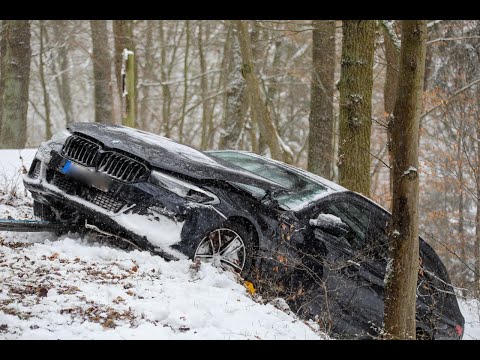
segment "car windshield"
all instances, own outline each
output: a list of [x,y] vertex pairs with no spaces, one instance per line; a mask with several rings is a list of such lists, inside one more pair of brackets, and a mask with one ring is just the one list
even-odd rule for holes
[[[295,172],[253,156],[244,153],[236,152],[223,151],[221,152],[209,152],[209,155],[226,161],[232,164],[240,167],[258,176],[262,177],[278,184],[289,190],[289,192],[276,195],[275,198],[280,204],[292,210],[298,210],[316,199],[322,194],[327,193],[327,188]],[[263,197],[266,193],[265,191],[256,187],[237,183],[234,184],[248,191],[258,197]]]

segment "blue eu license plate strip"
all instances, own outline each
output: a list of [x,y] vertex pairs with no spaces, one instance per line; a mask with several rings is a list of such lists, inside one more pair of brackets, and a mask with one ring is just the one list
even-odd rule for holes
[[67,160],[63,166],[64,167],[60,168],[60,172],[64,174],[67,174],[72,171],[73,167],[73,165],[71,161],[69,160]]

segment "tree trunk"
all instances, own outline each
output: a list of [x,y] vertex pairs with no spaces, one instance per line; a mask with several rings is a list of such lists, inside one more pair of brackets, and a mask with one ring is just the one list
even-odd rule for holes
[[[463,168],[463,136],[464,120],[463,115],[459,115],[459,127],[456,138],[457,154],[456,163],[458,167],[457,171],[458,175],[459,192],[458,199],[458,234],[460,249],[460,257],[464,263],[468,263],[468,260],[466,250],[466,243],[464,227],[464,223],[465,221],[464,216],[465,204],[463,187],[464,183]],[[462,295],[465,296],[467,295],[465,287],[466,285],[466,280],[465,278],[463,284],[461,284],[462,289]]]
[[368,197],[370,193],[370,158],[371,106],[373,79],[373,62],[376,21],[368,20],[345,20],[342,25],[343,33],[341,67],[341,75],[339,87],[340,93],[340,125],[339,148],[339,183],[349,189],[363,194]]
[[160,77],[162,85],[162,118],[164,130],[163,130],[166,137],[170,137],[170,117],[171,99],[172,99],[169,85],[167,82],[168,78],[167,65],[167,61],[166,57],[167,53],[167,42],[165,38],[164,25],[164,20],[160,20],[159,25],[159,34],[161,46],[160,57]]
[[114,36],[114,54],[115,72],[115,76],[117,80],[117,91],[121,99],[123,93],[121,72],[123,63],[123,50],[126,49],[135,53],[135,50],[133,36],[133,20],[112,20],[112,28]]
[[204,54],[203,43],[203,36],[202,21],[198,21],[198,46],[200,67],[200,71],[202,76],[200,77],[201,87],[202,109],[202,122],[201,141],[200,150],[206,150],[208,146],[209,140],[208,128],[210,112],[210,102],[208,99],[208,79],[206,74],[207,72],[207,67]]
[[[476,196],[477,200],[476,221],[476,231],[474,245],[474,257],[475,265],[474,284],[474,288],[476,292],[477,297],[480,297],[480,142],[477,141],[476,152],[477,161],[476,178]],[[480,85],[477,84],[476,92],[477,96],[477,118],[480,117],[480,102],[478,102],[478,99],[480,99]],[[476,123],[476,133],[477,139],[480,139],[480,123],[478,120]]]
[[419,263],[418,206],[418,190],[419,186],[418,167],[419,122],[422,109],[422,101],[425,61],[427,29],[425,20],[402,20],[402,39],[400,59],[400,73],[396,101],[393,114],[392,136],[393,154],[393,185],[392,218],[389,239],[389,259],[385,281],[385,296],[384,320],[386,337],[394,339],[415,339],[416,292]]
[[4,88],[4,63],[5,63],[4,59],[6,51],[6,38],[5,34],[6,24],[6,20],[2,20],[1,22],[0,35],[0,139],[1,139],[2,117],[2,103]]
[[247,97],[245,80],[242,76],[241,71],[242,62],[239,47],[236,29],[231,25],[227,39],[226,58],[226,73],[224,85],[225,87],[223,125],[223,132],[220,138],[219,149],[238,149],[238,144],[242,130],[245,125],[245,117],[248,109],[247,102]]
[[179,142],[183,142],[183,134],[184,124],[186,112],[186,108],[188,101],[188,62],[190,42],[190,24],[189,20],[185,20],[185,26],[186,38],[184,58],[184,63],[183,72],[184,80],[183,84],[184,88],[181,114],[179,129],[178,133]]
[[333,160],[334,112],[333,104],[335,87],[334,81],[335,65],[335,20],[313,20],[312,43],[312,70],[309,127],[308,148],[308,170],[325,178],[332,179]]
[[[53,29],[56,45],[58,48],[59,76],[55,77],[60,100],[65,116],[65,123],[69,124],[74,121],[73,116],[71,92],[70,84],[68,50],[68,43],[65,39],[65,33],[67,30],[67,25],[65,20],[56,20]],[[56,60],[52,58],[52,65],[54,66]]]
[[108,41],[107,30],[107,24],[106,20],[90,20],[92,40],[93,54],[92,53],[93,63],[94,91],[95,105],[95,121],[100,122],[113,123],[112,106],[111,66],[111,60]]
[[[145,60],[142,73],[144,82],[158,81],[155,77],[154,73],[157,69],[155,62],[155,54],[153,50],[153,34],[154,22],[152,21],[146,20],[146,35],[144,55]],[[142,86],[142,97],[139,106],[139,118],[137,119],[138,127],[146,131],[151,131],[149,126],[153,119],[153,114],[150,108],[150,86]]]
[[27,119],[30,73],[31,51],[30,40],[31,36],[30,29],[30,24],[28,20],[5,20],[3,28],[3,37],[5,37],[5,44],[2,67],[1,82],[3,85],[2,112],[0,148],[24,148],[27,140]]
[[52,134],[52,127],[50,113],[50,100],[46,82],[45,79],[45,71],[44,60],[45,52],[44,45],[46,29],[45,26],[45,20],[40,20],[40,36],[39,34],[40,42],[39,65],[40,84],[41,83],[45,113],[45,139],[47,140],[51,138]]
[[293,160],[293,155],[290,149],[280,138],[274,125],[260,91],[259,82],[254,70],[254,64],[251,44],[248,29],[248,25],[246,21],[236,20],[240,49],[242,60],[242,67],[241,72],[246,81],[246,85],[250,103],[253,119],[259,126],[261,132],[262,132],[269,147],[272,158],[291,163]]
[[392,137],[391,132],[390,117],[393,112],[395,103],[398,83],[399,71],[400,50],[395,40],[397,41],[392,22],[389,29],[385,27],[383,29],[383,34],[385,50],[386,64],[386,70],[384,86],[384,110],[388,125],[387,130],[387,139],[388,155],[390,167],[389,178],[389,183],[390,193],[393,193],[393,168],[391,165],[393,161],[392,148]]

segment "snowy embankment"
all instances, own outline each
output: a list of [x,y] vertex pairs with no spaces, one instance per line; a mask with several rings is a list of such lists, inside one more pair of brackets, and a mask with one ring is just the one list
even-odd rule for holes
[[[209,265],[193,263],[187,260],[168,262],[159,257],[138,250],[128,251],[109,245],[106,238],[92,234],[81,237],[77,233],[58,237],[49,233],[12,233],[0,232],[0,339],[235,339],[318,339],[327,338],[312,324],[308,324],[281,310],[283,301],[277,301],[278,308],[271,304],[263,304],[259,295],[252,296],[233,274],[223,272]],[[21,164],[18,151],[2,150],[0,154],[0,218],[32,218],[31,198],[24,192],[20,174]],[[20,152],[27,170],[34,155],[32,149]]]

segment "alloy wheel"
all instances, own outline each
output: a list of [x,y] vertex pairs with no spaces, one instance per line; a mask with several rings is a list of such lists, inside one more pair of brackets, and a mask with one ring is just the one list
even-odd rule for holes
[[245,265],[246,251],[244,242],[240,235],[231,229],[221,228],[211,232],[202,240],[197,248],[194,256],[194,260],[198,260],[213,264],[214,266],[240,273],[243,269]]

